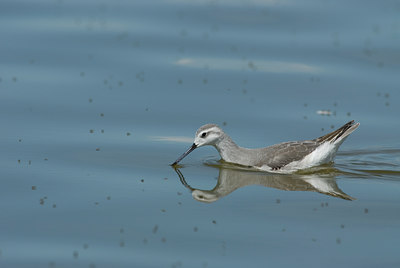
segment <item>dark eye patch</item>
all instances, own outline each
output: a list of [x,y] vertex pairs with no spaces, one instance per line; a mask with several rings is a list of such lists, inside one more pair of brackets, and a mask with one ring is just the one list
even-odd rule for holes
[[205,138],[207,135],[206,131],[205,133],[204,131],[201,135],[202,138]]

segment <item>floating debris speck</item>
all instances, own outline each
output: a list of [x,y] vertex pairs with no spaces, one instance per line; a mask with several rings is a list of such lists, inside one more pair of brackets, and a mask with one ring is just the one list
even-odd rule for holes
[[152,233],[155,234],[157,233],[158,229],[158,225],[155,225],[153,228]]

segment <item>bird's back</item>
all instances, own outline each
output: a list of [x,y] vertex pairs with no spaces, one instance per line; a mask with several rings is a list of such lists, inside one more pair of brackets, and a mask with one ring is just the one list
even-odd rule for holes
[[354,123],[354,121],[350,121],[337,130],[320,137],[313,140],[296,141],[292,142],[286,142],[271,146],[261,149],[263,157],[260,157],[260,161],[255,165],[262,169],[276,171],[288,169],[301,169],[329,162],[333,160],[339,147],[348,135],[352,133],[359,125],[359,123]]

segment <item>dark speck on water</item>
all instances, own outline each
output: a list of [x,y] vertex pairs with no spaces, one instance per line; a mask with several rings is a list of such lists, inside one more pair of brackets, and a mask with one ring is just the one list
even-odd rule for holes
[[155,225],[153,228],[152,233],[155,234],[157,233],[158,229],[158,225]]

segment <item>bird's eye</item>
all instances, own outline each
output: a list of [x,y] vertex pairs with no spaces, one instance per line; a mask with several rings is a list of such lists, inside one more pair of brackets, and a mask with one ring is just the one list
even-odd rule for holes
[[206,131],[205,133],[204,131],[201,135],[202,138],[205,138],[207,135]]

